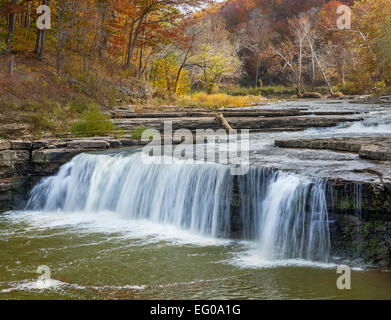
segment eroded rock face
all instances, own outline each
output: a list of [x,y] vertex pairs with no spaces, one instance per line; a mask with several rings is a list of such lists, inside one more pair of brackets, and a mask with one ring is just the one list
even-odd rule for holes
[[30,141],[18,140],[13,140],[9,143],[11,144],[11,149],[16,150],[31,150],[32,148],[32,143]]
[[5,140],[0,140],[0,151],[10,149],[11,147],[11,143],[9,141]]
[[0,134],[4,137],[8,139],[15,139],[15,137],[19,137],[24,136],[27,132],[30,126],[29,124],[22,124],[15,123],[11,124],[4,124],[0,125]]
[[42,150],[37,150],[32,152],[32,171],[34,175],[41,176],[52,175],[57,171],[59,167],[69,161],[73,157],[83,151],[79,149],[72,150],[66,149],[44,149]]
[[33,184],[37,182],[37,179],[32,177],[11,177],[13,178],[0,179],[0,213],[16,209],[22,209],[30,191],[33,186]]
[[0,178],[4,178],[9,177],[15,175],[19,175],[21,176],[29,173],[30,167],[30,152],[25,150],[4,150],[0,152]]
[[81,140],[71,141],[67,143],[67,148],[74,149],[85,149],[83,150],[90,149],[106,149],[110,147],[110,143],[104,140],[89,140],[85,139],[87,140]]

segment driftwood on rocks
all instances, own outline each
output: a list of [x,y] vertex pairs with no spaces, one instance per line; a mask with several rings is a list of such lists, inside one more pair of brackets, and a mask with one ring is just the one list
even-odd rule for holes
[[224,117],[222,113],[221,113],[217,115],[216,115],[215,119],[217,123],[219,123],[224,129],[228,131],[232,131],[234,129],[231,126]]

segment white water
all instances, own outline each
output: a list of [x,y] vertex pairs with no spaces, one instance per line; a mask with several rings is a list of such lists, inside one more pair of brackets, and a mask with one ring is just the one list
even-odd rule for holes
[[138,220],[142,225],[146,222],[161,226],[169,235],[184,231],[217,239],[223,239],[233,237],[254,241],[262,258],[269,261],[285,259],[303,259],[327,262],[329,258],[329,237],[328,218],[324,185],[321,181],[283,173],[264,168],[251,168],[248,174],[240,177],[231,176],[229,167],[215,164],[197,163],[190,161],[176,161],[171,165],[153,164],[144,164],[139,154],[123,156],[81,154],[62,167],[57,175],[45,179],[34,188],[26,209],[66,214],[71,216],[76,213],[79,218],[81,211],[88,219],[104,215],[109,229],[110,214],[113,220],[136,225]]

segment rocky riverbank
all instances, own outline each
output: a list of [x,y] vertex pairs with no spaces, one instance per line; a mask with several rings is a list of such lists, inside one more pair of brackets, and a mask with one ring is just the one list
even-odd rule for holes
[[[282,148],[307,149],[341,151],[357,153],[360,158],[373,161],[373,166],[364,170],[361,174],[370,174],[377,177],[373,182],[363,181],[327,180],[328,187],[327,200],[331,220],[330,231],[332,248],[334,255],[345,257],[374,266],[391,266],[391,137],[360,137],[350,138],[307,139],[298,139],[276,140],[275,145]],[[360,173],[360,168],[354,171]]]
[[300,139],[278,140],[275,141],[275,145],[279,147],[292,148],[321,149],[327,149],[337,151],[344,151],[358,153],[361,158],[373,160],[391,161],[391,137],[358,137],[356,138],[348,137],[346,138],[318,139]]
[[300,130],[311,128],[323,127],[323,128],[336,126],[344,122],[352,122],[364,120],[358,112],[350,111],[337,111],[333,112],[319,111],[311,111],[304,108],[276,109],[250,110],[191,111],[154,112],[138,114],[131,111],[121,110],[112,113],[113,122],[116,128],[126,131],[130,131],[140,127],[146,127],[159,130],[163,130],[165,121],[171,121],[173,130],[182,129],[188,129],[194,131],[198,129],[211,129],[216,130],[222,127],[215,121],[216,114],[222,113],[224,117],[234,129],[248,129],[252,131],[285,131]]
[[24,203],[32,186],[42,177],[52,175],[56,173],[59,167],[68,161],[74,156],[82,152],[98,150],[106,150],[110,148],[116,148],[128,146],[136,146],[141,144],[141,142],[130,138],[124,137],[117,139],[113,137],[95,137],[97,138],[79,139],[56,139],[25,141],[23,140],[0,140],[0,212],[11,210],[18,208]]

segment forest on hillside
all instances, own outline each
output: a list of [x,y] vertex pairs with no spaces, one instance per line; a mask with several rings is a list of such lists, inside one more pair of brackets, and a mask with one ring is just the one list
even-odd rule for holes
[[[299,94],[317,90],[332,97],[344,94],[375,94],[387,91],[391,84],[391,0],[328,1],[324,0],[236,0],[218,1],[196,0],[0,0],[0,41],[1,69],[0,92],[8,104],[12,99],[19,103],[28,96],[30,100],[41,101],[43,97],[63,105],[79,100],[78,92],[101,106],[114,105],[129,96],[129,88],[136,88],[136,96],[158,98],[161,103],[196,92],[210,94],[222,92],[232,96],[265,95],[277,88],[291,88],[285,92]],[[37,29],[37,8],[41,5],[50,6],[51,26],[48,30]],[[351,7],[351,29],[337,29],[338,9],[342,4]]]

